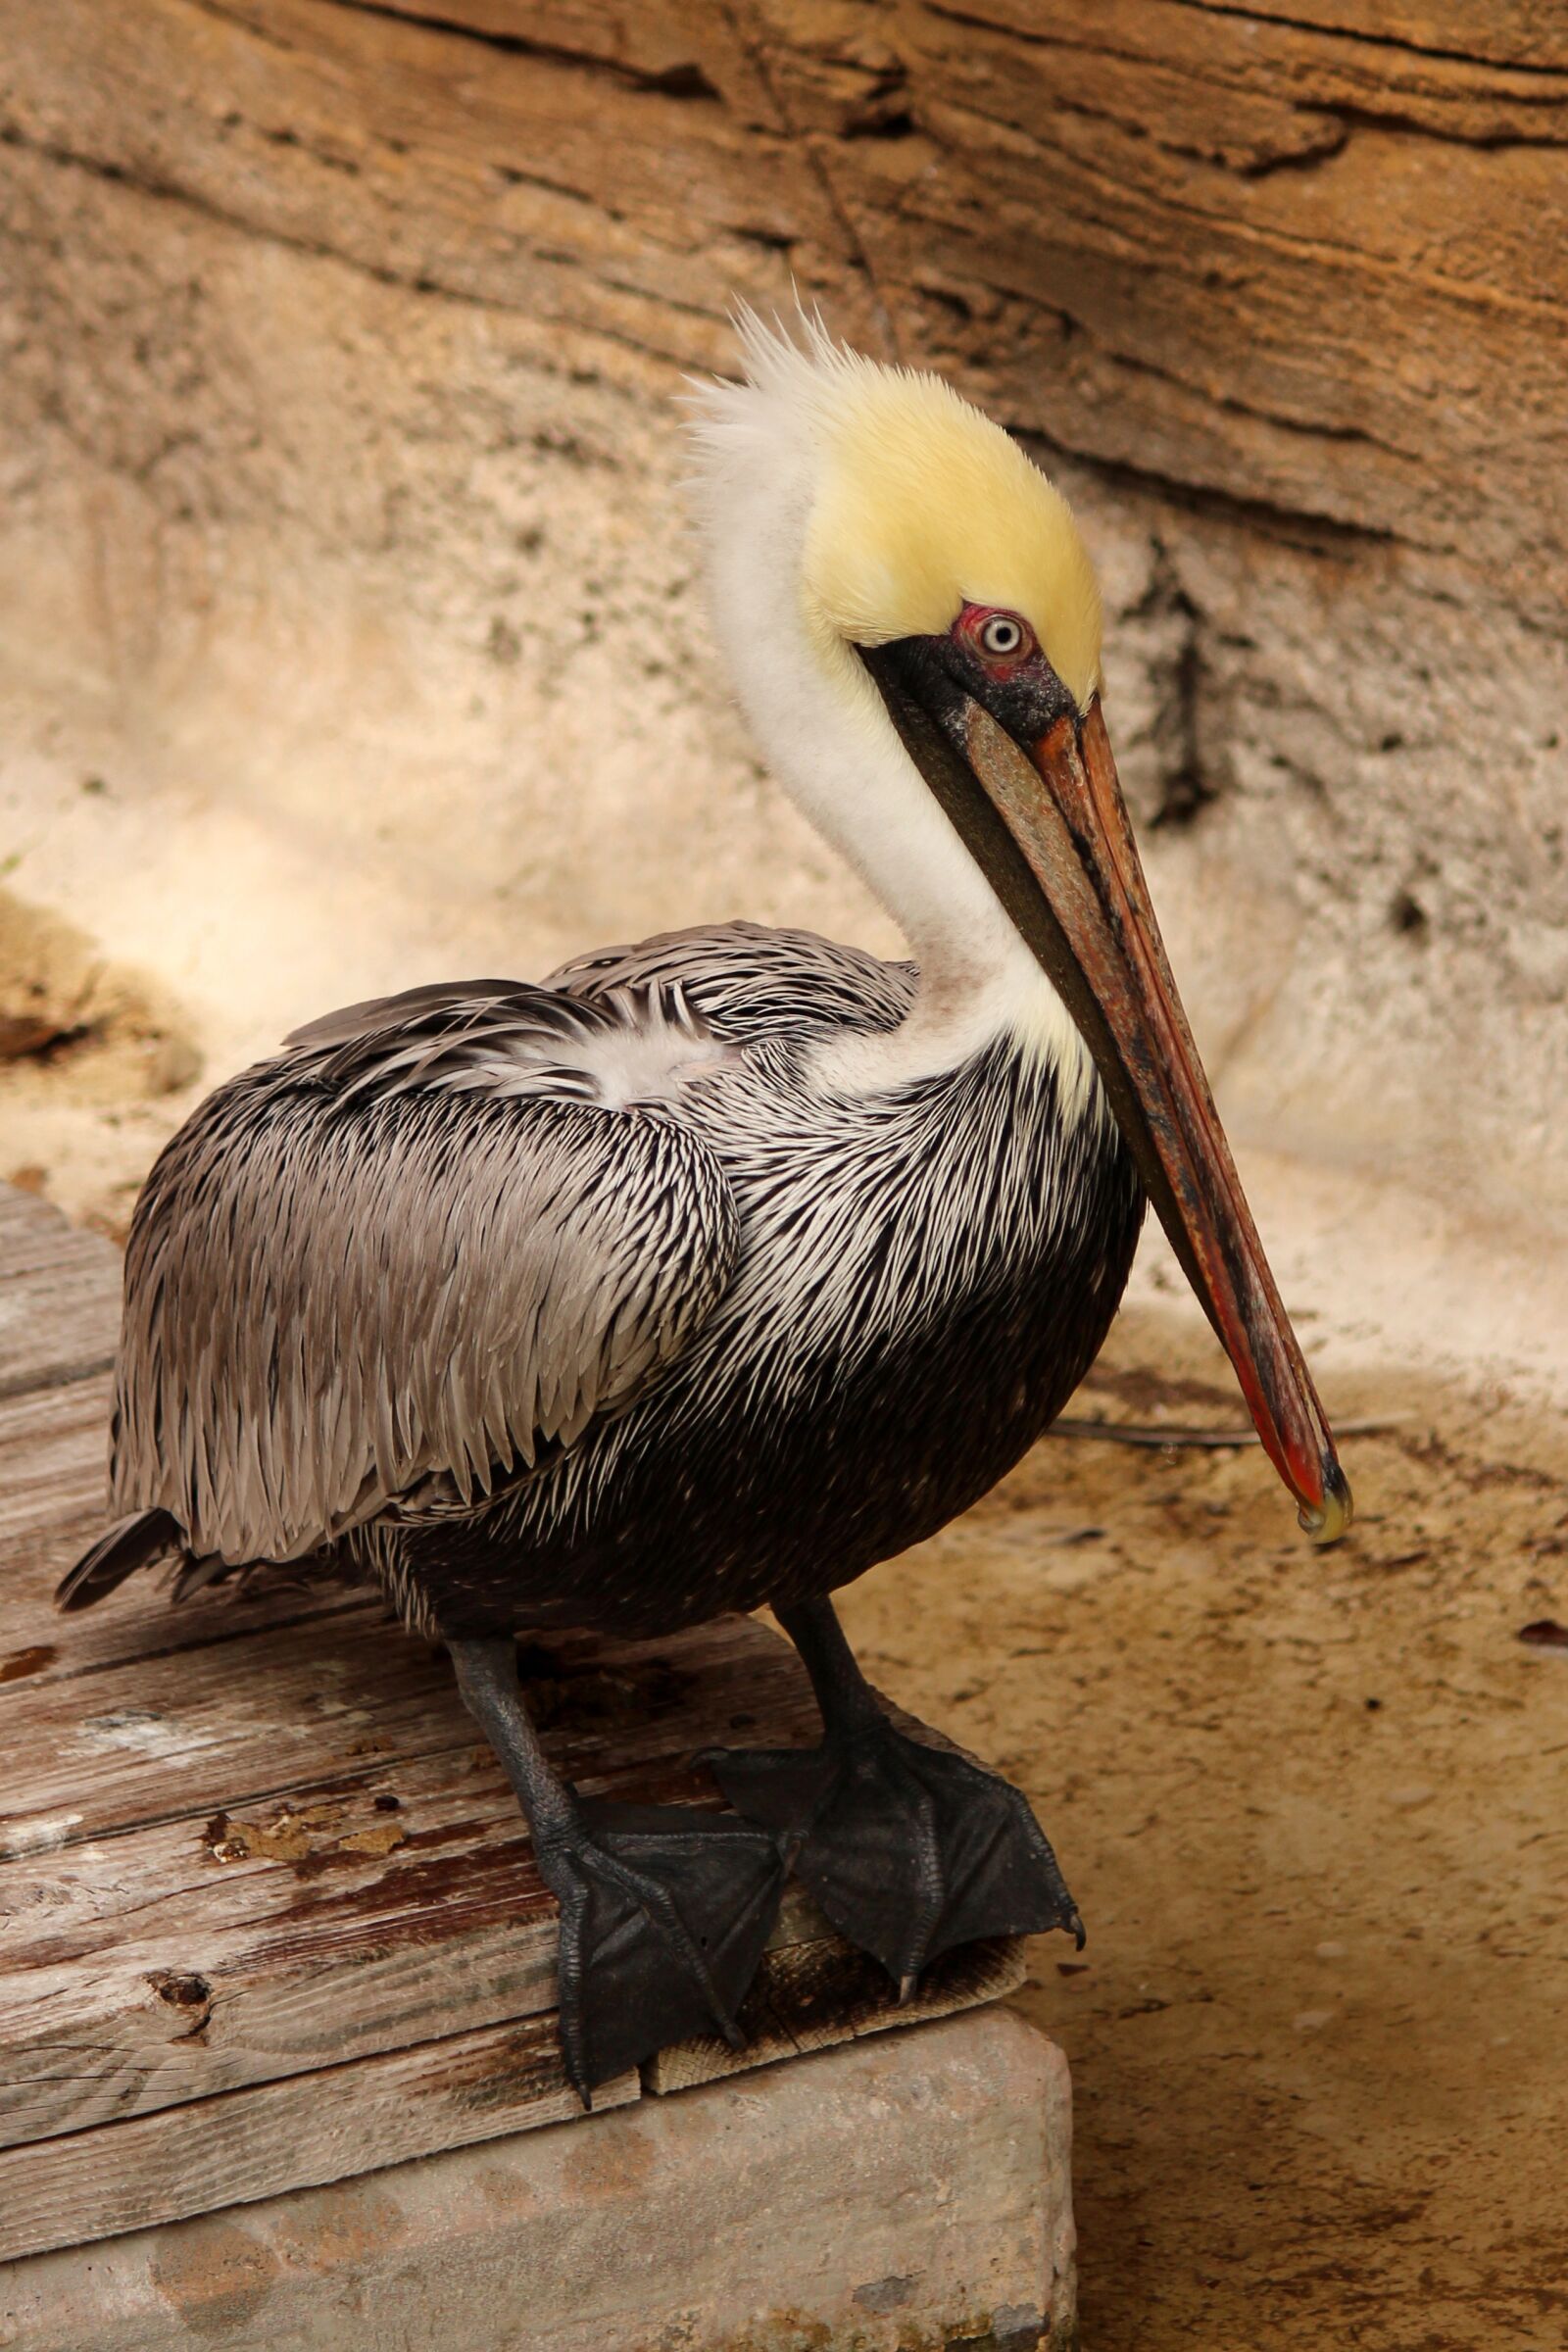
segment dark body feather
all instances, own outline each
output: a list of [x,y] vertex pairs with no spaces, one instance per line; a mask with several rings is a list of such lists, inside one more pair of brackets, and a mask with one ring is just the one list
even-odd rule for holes
[[570,1624],[642,1634],[828,1592],[941,1527],[997,1483],[1059,1410],[1097,1353],[1122,1293],[1143,1213],[1142,1188],[1095,1084],[1078,1115],[1065,1115],[1054,1062],[1002,1038],[953,1069],[873,1095],[832,1095],[807,1076],[815,1043],[834,1030],[894,1028],[913,1001],[912,970],[803,935],[732,924],[581,959],[539,990],[493,981],[423,991],[330,1017],[202,1104],[152,1172],[132,1231],[115,1434],[115,1506],[163,1512],[206,1574],[255,1556],[344,1564],[378,1577],[410,1622],[455,1637]]

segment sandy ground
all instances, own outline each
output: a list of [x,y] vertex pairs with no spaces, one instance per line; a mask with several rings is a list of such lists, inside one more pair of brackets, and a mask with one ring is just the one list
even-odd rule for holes
[[[1495,1372],[1464,1381],[1413,1369],[1373,1333],[1350,1346],[1340,1332],[1319,1355],[1337,1418],[1398,1417],[1345,1446],[1360,1513],[1351,1541],[1325,1554],[1307,1546],[1262,1455],[1050,1439],[970,1517],[843,1595],[850,1635],[883,1688],[999,1764],[1029,1790],[1090,1926],[1086,1951],[1042,1938],[1021,2004],[1071,2055],[1085,2352],[1342,2346],[1422,2352],[1562,2345],[1568,2338],[1568,1649],[1520,1639],[1521,1628],[1568,1618],[1568,1446],[1544,1390]],[[1145,1281],[1074,1410],[1127,1420],[1236,1426],[1242,1417],[1228,1370],[1196,1316]]]

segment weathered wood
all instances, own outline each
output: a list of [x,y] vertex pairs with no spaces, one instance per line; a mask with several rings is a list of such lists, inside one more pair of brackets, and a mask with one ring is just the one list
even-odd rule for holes
[[[0,1401],[0,1541],[8,1547],[45,1532],[54,1546],[88,1541],[107,1517],[107,1438],[112,1390],[107,1373],[74,1383],[14,1394]],[[24,1606],[24,1592],[7,1589],[7,1600]],[[11,1286],[0,1279],[0,1298]]]
[[215,1642],[170,1656],[141,1658],[75,1682],[35,1687],[29,1680],[8,1685],[0,1721],[1,1856],[58,1847],[160,1819],[201,1813],[318,1783],[367,1756],[427,1753],[472,1740],[472,1729],[435,1656],[387,1624],[351,1619],[329,1642],[300,1642],[292,1629],[256,1631],[242,1646]]
[[[41,2137],[392,2046],[433,2030],[456,2032],[534,2013],[554,2005],[555,1907],[539,1880],[513,1796],[488,1750],[468,1746],[420,1760],[391,1759],[337,1783],[69,1848],[16,1860],[0,1868],[0,2145]],[[716,1802],[710,1776],[681,1760],[602,1767],[579,1774],[587,1792],[694,1805]],[[794,1888],[775,1935],[782,1941],[822,1936],[820,1918]],[[769,1739],[782,1718],[764,1715]]]
[[[119,1257],[106,1239],[72,1227],[54,1206],[9,1185],[0,1190],[0,1398],[106,1372],[112,1360],[119,1330]],[[100,1476],[104,1451],[99,1446]]]
[[972,2352],[1067,2352],[1074,2342],[1069,2082],[1063,2055],[1019,2019],[992,2009],[665,2100],[650,2100],[568,2127],[526,2132],[326,2187],[296,2191],[225,2212],[7,2265],[0,2275],[0,2342],[22,2352],[766,2352],[965,2345]]
[[[48,1601],[58,1571],[101,1522],[108,1381],[77,1377],[78,1337],[48,1351],[31,1333],[60,1280],[80,1335],[115,1298],[114,1254],[0,1186],[0,1228],[22,1242],[0,1264],[0,1310],[21,1296],[27,1313],[0,1319],[33,1386],[0,1399],[0,2260],[150,2225],[571,2116],[554,2026],[556,1916],[505,1777],[461,1705],[444,1659],[401,1632],[377,1599],[268,1581],[174,1611],[152,1589],[63,1619]],[[587,1791],[700,1806],[719,1802],[697,1749],[735,1739],[772,1746],[810,1740],[817,1721],[803,1668],[788,1644],[749,1620],[726,1620],[663,1643],[556,1637],[522,1653],[530,1705],[554,1761]],[[790,1888],[746,2017],[753,2042],[742,2057],[697,2042],[657,2062],[647,2087],[663,2090],[996,1997],[1018,1982],[1016,1947],[987,1947],[940,1962],[915,2006],[902,2011],[883,1973],[840,1940],[799,1886]],[[598,2096],[602,2106],[639,2095],[631,2075]]]
[[721,308],[732,291],[786,300],[791,274],[863,333],[953,368],[1017,423],[1144,473],[1470,557],[1513,600],[1549,602],[1568,539],[1568,476],[1540,458],[1557,435],[1568,324],[1568,240],[1559,233],[1568,111],[1568,19],[1523,0],[1417,13],[1344,0],[1286,6],[1164,0],[746,0],[741,8],[589,10],[570,0],[146,0],[133,12],[2,0],[6,135],[18,147],[147,186],[255,230],[405,281],[689,364],[722,357]]
[[736,2053],[716,2036],[697,2037],[662,2049],[641,2069],[644,2088],[661,2095],[740,2073],[756,2065],[798,2056],[870,2034],[935,2020],[1016,1991],[1025,1980],[1026,1966],[1022,1941],[1003,1939],[960,1947],[938,1958],[924,1973],[917,1992],[905,2004],[891,2002],[887,1978],[876,1962],[830,1934],[812,1939],[775,1938],[739,2015],[748,2048]]
[[10,1906],[0,1994],[0,2144],[30,2140],[400,2045],[432,2031],[456,2032],[540,2012],[553,2006],[554,1916],[509,1792],[473,1750],[397,1769],[403,1812],[377,1811],[390,1790],[367,1784],[314,1791],[295,1808],[266,1802],[202,1823],[180,1822],[0,1872],[0,1901]]
[[[450,2037],[202,2101],[192,2106],[0,2153],[0,2261],[324,2181],[576,2116],[581,2110],[563,2074],[553,2020],[545,2019]],[[637,2074],[628,2072],[595,2092],[596,2108],[623,2106],[640,2095]]]
[[[275,1799],[365,1770],[367,1759],[406,1760],[473,1745],[475,1734],[443,1658],[385,1618],[333,1620],[332,1638],[302,1641],[293,1625],[254,1630],[241,1644],[220,1642],[106,1668],[83,1683],[13,1683],[0,1712],[0,1856],[52,1849],[150,1823]],[[563,1719],[546,1734],[555,1760],[575,1779],[601,1771],[612,1752],[617,1765],[656,1764],[721,1735],[727,1716],[742,1712],[772,1732],[810,1723],[809,1706],[788,1648],[732,1621],[700,1629],[681,1645],[678,1665],[668,1642],[551,1646],[561,1672]],[[574,1675],[581,1674],[581,1706],[571,1705]]]

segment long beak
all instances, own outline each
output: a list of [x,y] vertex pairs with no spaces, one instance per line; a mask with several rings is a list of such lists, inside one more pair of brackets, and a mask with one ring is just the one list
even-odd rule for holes
[[1351,1498],[1323,1411],[1261,1247],[1168,963],[1152,906],[1097,697],[1083,717],[1063,716],[1026,750],[969,696],[962,703],[963,759],[948,757],[951,731],[924,724],[905,694],[888,704],[909,749],[1053,981],[1081,1031],[1171,1244],[1233,1364],[1263,1446],[1298,1503],[1301,1525],[1321,1544],[1339,1540],[1350,1522]]

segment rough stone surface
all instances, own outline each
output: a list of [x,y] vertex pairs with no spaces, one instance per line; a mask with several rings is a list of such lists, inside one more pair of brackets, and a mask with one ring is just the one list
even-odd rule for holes
[[152,1152],[203,1085],[327,1004],[463,969],[537,971],[563,951],[707,914],[792,917],[889,945],[885,927],[763,782],[714,674],[681,527],[671,400],[685,367],[728,365],[727,298],[786,301],[791,277],[870,347],[940,365],[1043,444],[1080,505],[1109,588],[1109,710],[1176,961],[1235,1127],[1335,1166],[1354,1160],[1518,1221],[1568,1218],[1562,397],[1568,322],[1568,47],[1560,13],[1520,0],[1393,11],[1364,0],[1081,6],[751,0],[738,9],[328,0],[145,0],[133,11],[0,0],[0,482],[6,536],[0,574],[0,1014],[13,1018],[0,1163],[119,1223]]
[[1068,2073],[1059,2049],[1014,2016],[991,2009],[588,2120],[377,2172],[355,2180],[14,2265],[0,2282],[0,2343],[33,2352],[167,2352],[217,2343],[233,2352],[938,2352],[958,2341],[974,2352],[1059,2352],[1075,2341]]

